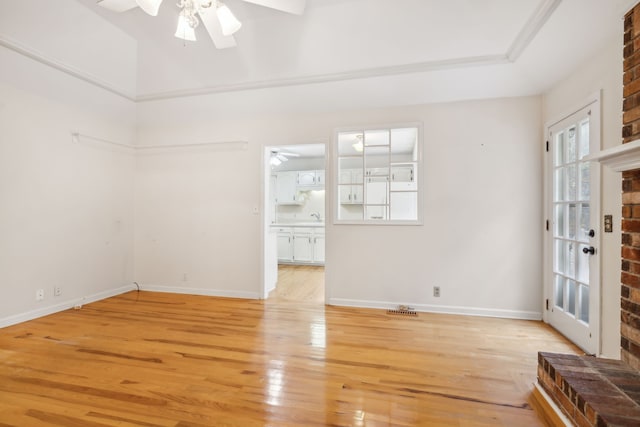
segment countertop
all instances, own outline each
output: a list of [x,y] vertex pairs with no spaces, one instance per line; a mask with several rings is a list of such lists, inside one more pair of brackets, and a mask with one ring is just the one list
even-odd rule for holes
[[324,228],[326,223],[322,222],[301,222],[299,223],[273,223],[272,222],[271,227],[275,228],[282,227],[297,228],[301,227],[318,228]]

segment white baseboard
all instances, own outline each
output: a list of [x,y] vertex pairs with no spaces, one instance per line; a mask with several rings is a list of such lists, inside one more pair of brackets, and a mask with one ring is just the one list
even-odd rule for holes
[[79,305],[83,305],[125,293],[135,289],[135,285],[132,284],[86,296],[84,297],[71,299],[57,304],[2,318],[0,318],[0,328],[6,327],[42,317],[69,309]]
[[258,292],[236,291],[212,289],[194,288],[176,287],[148,284],[140,284],[140,289],[145,291],[169,293],[183,294],[207,296],[248,299],[261,299],[261,294]]
[[449,306],[421,304],[414,304],[391,302],[377,301],[357,300],[337,298],[331,298],[327,301],[329,305],[365,308],[388,309],[394,309],[401,305],[407,305],[419,312],[448,314],[503,318],[527,320],[542,320],[542,312],[496,309],[491,309],[475,307]]
[[574,425],[537,381],[533,383],[533,389],[532,394],[535,400],[536,399],[549,423],[554,427],[572,427]]

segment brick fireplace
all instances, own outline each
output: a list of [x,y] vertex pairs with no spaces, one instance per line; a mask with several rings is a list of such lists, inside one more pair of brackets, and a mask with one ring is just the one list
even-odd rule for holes
[[[640,426],[640,114],[640,2],[626,14],[624,20],[622,145],[609,151],[614,159],[603,163],[622,173],[621,271],[620,280],[621,326],[620,361],[594,358],[595,357],[539,353],[538,384],[572,422],[578,426]],[[553,424],[562,426],[564,422],[559,416]],[[604,286],[612,286],[604,282]]]
[[[621,359],[636,369],[640,371],[640,169],[623,172],[622,179],[622,227],[621,300]],[[622,135],[624,144],[640,138],[640,3],[625,16],[624,29],[623,126]]]

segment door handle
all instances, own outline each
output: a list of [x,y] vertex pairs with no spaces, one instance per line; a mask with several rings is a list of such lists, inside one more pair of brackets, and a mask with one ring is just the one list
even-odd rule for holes
[[595,248],[592,246],[588,247],[584,247],[582,250],[583,253],[586,254],[594,255],[595,253]]
[[588,233],[589,238],[590,237],[594,237],[595,235],[595,230],[591,229]]

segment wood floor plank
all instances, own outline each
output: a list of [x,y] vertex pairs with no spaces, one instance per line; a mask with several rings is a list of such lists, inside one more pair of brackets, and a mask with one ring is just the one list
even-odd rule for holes
[[133,292],[0,330],[0,424],[19,426],[344,426],[540,426],[545,425],[532,408],[531,389],[536,377],[537,351],[579,353],[577,349],[550,328],[539,322],[420,313],[415,317],[392,316],[381,310],[332,307],[309,301],[274,299],[256,301],[144,292]]

